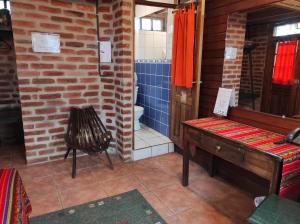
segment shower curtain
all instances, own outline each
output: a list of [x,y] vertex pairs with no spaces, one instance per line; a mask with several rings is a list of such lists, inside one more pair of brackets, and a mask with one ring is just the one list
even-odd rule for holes
[[183,9],[179,9],[176,13],[174,17],[174,25],[173,42],[172,65],[172,85],[179,86],[188,88],[192,88],[193,77],[194,69],[194,44],[195,22],[195,7],[193,3],[189,8]]

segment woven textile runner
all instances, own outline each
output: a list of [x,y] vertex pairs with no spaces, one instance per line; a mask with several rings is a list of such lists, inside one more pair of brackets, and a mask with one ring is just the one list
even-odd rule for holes
[[186,123],[197,128],[203,129],[219,136],[232,140],[236,141],[255,149],[272,154],[282,157],[284,160],[280,192],[280,196],[296,199],[300,198],[300,147],[295,145],[286,143],[287,144],[277,145],[273,143],[280,140],[281,140],[285,137],[279,134],[254,127],[229,120],[217,118],[204,118],[200,119],[188,121]]
[[23,184],[21,178],[18,173],[15,169],[0,169],[0,224],[28,224],[28,217],[32,209]]

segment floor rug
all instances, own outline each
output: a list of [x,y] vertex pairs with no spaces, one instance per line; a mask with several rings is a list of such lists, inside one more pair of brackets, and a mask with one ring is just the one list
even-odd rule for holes
[[136,190],[134,190],[129,192],[99,200],[76,206],[68,208],[55,212],[31,218],[30,220],[30,224],[167,224],[160,216],[151,206],[141,194]]

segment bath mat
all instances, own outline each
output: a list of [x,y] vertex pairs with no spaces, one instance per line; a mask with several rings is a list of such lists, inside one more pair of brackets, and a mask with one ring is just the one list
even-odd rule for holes
[[62,210],[39,216],[31,218],[29,221],[30,224],[167,224],[151,206],[141,194],[139,191],[135,190],[122,194],[98,200],[84,204],[68,208]]

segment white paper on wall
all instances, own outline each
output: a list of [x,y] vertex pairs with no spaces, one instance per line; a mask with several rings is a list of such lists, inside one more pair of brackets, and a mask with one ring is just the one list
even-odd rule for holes
[[60,53],[60,35],[58,34],[41,33],[35,32],[33,32],[31,33],[32,37],[32,46],[33,52],[42,53]]
[[215,104],[214,111],[213,110],[214,114],[215,114],[223,116],[227,116],[229,106],[232,94],[232,89],[223,88],[219,88],[219,89],[216,102]]
[[236,99],[235,88],[232,88],[232,92],[229,105],[231,107],[236,107],[237,106],[236,103]]
[[237,57],[237,48],[235,47],[226,47],[225,50],[225,59],[230,59],[228,60],[232,59],[236,59]]
[[103,63],[111,63],[112,61],[111,52],[112,54],[111,43],[110,41],[101,41],[100,44],[100,62]]

